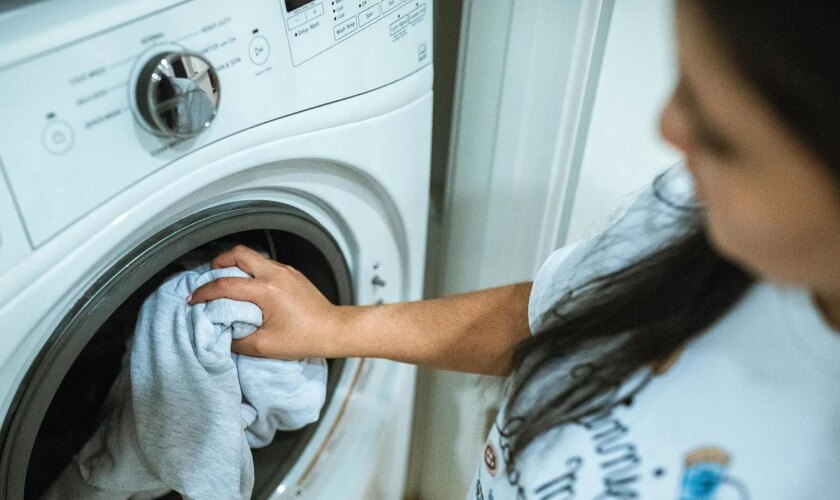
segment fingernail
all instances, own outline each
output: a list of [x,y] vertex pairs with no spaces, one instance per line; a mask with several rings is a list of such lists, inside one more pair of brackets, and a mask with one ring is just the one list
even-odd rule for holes
[[191,302],[192,298],[192,294],[189,294],[189,295],[186,300],[187,300],[188,303]]

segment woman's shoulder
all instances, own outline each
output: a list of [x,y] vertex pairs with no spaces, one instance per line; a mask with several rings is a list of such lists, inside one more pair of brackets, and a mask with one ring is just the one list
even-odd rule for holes
[[686,229],[696,211],[693,195],[694,191],[690,175],[683,165],[676,165],[662,172],[647,188],[632,196],[626,206],[619,210],[607,229],[591,237],[575,241],[553,251],[541,266],[534,279],[529,306],[529,324],[533,333],[548,319],[553,308],[567,295],[596,278],[619,270],[668,243]]
[[555,250],[544,262],[534,278],[528,308],[529,323],[532,333],[536,333],[540,325],[544,322],[544,318],[556,302],[566,293],[572,289],[573,275],[578,265],[586,254],[586,250],[589,245],[589,241],[578,241]]

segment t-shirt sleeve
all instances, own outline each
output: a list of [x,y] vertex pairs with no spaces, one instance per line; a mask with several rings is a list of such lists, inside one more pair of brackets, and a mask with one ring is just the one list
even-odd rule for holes
[[625,233],[623,239],[604,243],[605,232],[593,238],[572,243],[554,251],[540,268],[533,282],[529,299],[528,314],[531,333],[535,334],[552,319],[552,313],[561,299],[572,291],[583,286],[593,279],[618,270],[628,265],[655,247],[656,239],[646,238],[644,233],[631,233]]
[[684,166],[680,165],[666,171],[648,188],[633,198],[628,208],[603,232],[591,238],[567,245],[554,251],[542,265],[533,282],[528,309],[529,324],[532,334],[537,333],[551,318],[552,311],[561,299],[571,291],[597,277],[617,271],[668,243],[682,232],[686,221],[686,214],[690,214],[693,201],[693,187],[690,176]]
[[576,267],[583,259],[587,241],[578,241],[555,250],[541,266],[533,282],[529,300],[528,311],[529,324],[532,335],[536,333],[559,298],[568,291],[571,285],[571,277]]

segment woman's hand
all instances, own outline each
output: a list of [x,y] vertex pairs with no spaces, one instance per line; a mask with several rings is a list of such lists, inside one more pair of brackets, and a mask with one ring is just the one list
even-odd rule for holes
[[281,359],[363,357],[381,358],[445,369],[497,375],[509,374],[512,351],[518,343],[529,336],[527,309],[531,283],[524,283],[442,298],[414,302],[367,306],[334,306],[301,273],[289,266],[274,262],[243,246],[238,246],[213,260],[213,268],[237,266],[254,278],[222,278],[200,287],[188,301],[192,304],[223,298],[252,302],[263,310],[263,326],[253,334],[233,343],[232,351],[244,354]]
[[232,350],[241,354],[282,359],[297,359],[315,357],[333,357],[336,337],[342,329],[340,308],[330,303],[304,275],[295,269],[268,259],[251,249],[240,245],[218,256],[212,263],[213,269],[237,266],[254,278],[221,278],[204,285],[195,291],[189,300],[190,305],[224,298],[252,302],[261,308],[263,313],[263,324],[256,332],[246,338],[233,341]]

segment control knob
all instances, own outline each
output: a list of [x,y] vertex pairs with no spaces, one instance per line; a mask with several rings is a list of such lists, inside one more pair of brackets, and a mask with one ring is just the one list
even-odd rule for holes
[[161,53],[152,58],[141,70],[136,90],[136,101],[139,114],[155,134],[185,139],[195,137],[209,127],[217,114],[220,98],[220,90],[218,76],[212,64],[202,56],[194,53],[177,51]]

